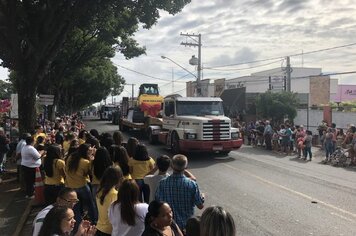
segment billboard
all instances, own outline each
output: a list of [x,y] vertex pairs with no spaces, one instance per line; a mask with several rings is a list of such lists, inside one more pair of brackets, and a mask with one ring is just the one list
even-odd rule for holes
[[220,97],[220,96],[223,92],[225,88],[225,78],[221,79],[218,79],[214,80],[214,97]]
[[356,85],[338,85],[337,92],[331,99],[332,102],[341,102],[352,101],[356,101]]

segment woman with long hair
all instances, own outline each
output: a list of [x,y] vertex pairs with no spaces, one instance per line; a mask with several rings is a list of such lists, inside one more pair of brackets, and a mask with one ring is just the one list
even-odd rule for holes
[[128,165],[129,159],[128,153],[127,153],[126,149],[122,146],[112,145],[111,148],[111,154],[110,152],[112,162],[116,165],[120,167],[123,173],[124,178],[127,179],[131,179],[130,170]]
[[126,150],[127,148],[127,152],[130,158],[132,158],[134,155],[136,151],[136,148],[139,143],[139,142],[136,138],[132,137],[131,136],[128,140]]
[[137,184],[138,184],[140,191],[139,199],[142,203],[143,201],[149,203],[150,190],[148,185],[144,183],[144,177],[154,168],[155,162],[148,154],[147,147],[143,144],[138,144],[136,148],[136,152],[131,160],[130,158],[128,164],[130,168],[130,173],[133,179],[135,179]]
[[[73,230],[75,226],[76,221],[74,218],[74,213],[72,209],[68,207],[56,205],[49,211],[44,219],[43,224],[39,232],[38,236],[66,236],[70,235]],[[96,230],[95,226],[91,226],[89,221],[83,221],[80,225],[78,231],[76,235],[80,235],[93,236],[95,235]]]
[[102,177],[100,183],[96,197],[96,202],[98,210],[97,236],[106,236],[111,235],[112,227],[108,217],[108,210],[110,206],[113,202],[117,200],[118,191],[116,190],[119,186],[122,181],[123,177],[122,170],[118,167],[108,167],[104,172]]
[[142,236],[161,236],[170,235],[179,236],[183,236],[183,234],[176,223],[174,222],[173,217],[173,213],[168,203],[154,200],[149,204],[148,211],[145,218],[145,229]]
[[79,224],[81,221],[83,212],[85,208],[88,209],[88,213],[91,221],[96,224],[97,218],[97,213],[93,197],[90,190],[88,183],[90,180],[89,176],[90,172],[90,168],[92,156],[96,149],[92,149],[89,144],[81,144],[76,152],[75,152],[68,158],[65,169],[66,175],[65,186],[76,190],[80,202],[75,205],[74,209],[76,220]]
[[96,151],[94,158],[92,162],[91,169],[92,180],[91,184],[94,200],[97,193],[97,189],[98,189],[100,183],[100,179],[102,178],[104,172],[107,168],[113,164],[111,160],[110,155],[108,151],[105,147],[99,147]]
[[51,145],[48,146],[46,155],[44,159],[44,166],[45,176],[44,185],[45,183],[44,189],[44,193],[46,205],[49,205],[55,202],[59,192],[64,186],[65,172],[64,173],[65,163],[61,158],[61,149],[59,145]]
[[39,234],[39,236],[47,236],[58,235],[60,236],[65,235],[69,235],[72,231],[74,228],[76,222],[74,218],[74,214],[73,210],[67,207],[63,206],[55,206],[49,211],[44,220],[41,228]]
[[84,144],[86,141],[86,135],[87,131],[83,129],[81,130],[80,131],[78,135],[78,138],[79,144]]
[[63,149],[63,151],[65,155],[66,155],[69,149],[71,141],[75,139],[75,135],[71,132],[67,132],[67,133],[64,138],[63,145],[62,143]]
[[121,146],[123,143],[123,136],[121,132],[119,131],[115,131],[113,134],[113,138],[112,136],[114,143],[114,145]]
[[109,219],[111,224],[113,228],[112,232],[112,236],[124,236],[141,235],[144,230],[144,220],[149,206],[145,203],[140,203],[138,198],[139,192],[139,188],[134,180],[124,180],[119,189],[118,198],[109,208]]

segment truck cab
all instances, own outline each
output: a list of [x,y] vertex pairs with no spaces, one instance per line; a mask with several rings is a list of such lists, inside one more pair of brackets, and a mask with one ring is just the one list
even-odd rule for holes
[[205,97],[183,97],[179,95],[171,95],[164,98],[162,117],[162,126],[158,131],[157,127],[152,127],[152,133],[158,136],[158,140],[171,148],[174,153],[185,152],[219,152],[225,154],[229,153],[231,150],[240,148],[242,144],[238,129],[231,127],[231,120],[224,115],[221,98]]

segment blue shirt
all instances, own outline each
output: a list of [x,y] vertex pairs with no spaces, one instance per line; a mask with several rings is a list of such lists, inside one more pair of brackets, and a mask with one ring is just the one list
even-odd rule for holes
[[182,174],[175,174],[175,173],[160,181],[155,195],[156,200],[167,202],[173,210],[173,215],[174,219],[178,225],[181,229],[185,229],[186,221],[194,215],[194,206],[198,206],[203,204],[203,200],[200,193],[199,188],[196,182],[188,178]]

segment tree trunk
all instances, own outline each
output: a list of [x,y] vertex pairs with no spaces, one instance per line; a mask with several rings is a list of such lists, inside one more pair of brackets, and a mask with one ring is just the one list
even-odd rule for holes
[[22,85],[18,90],[18,103],[19,125],[19,129],[20,133],[28,132],[32,132],[34,131],[34,127],[36,123],[36,88],[35,86],[27,87],[26,85]]

